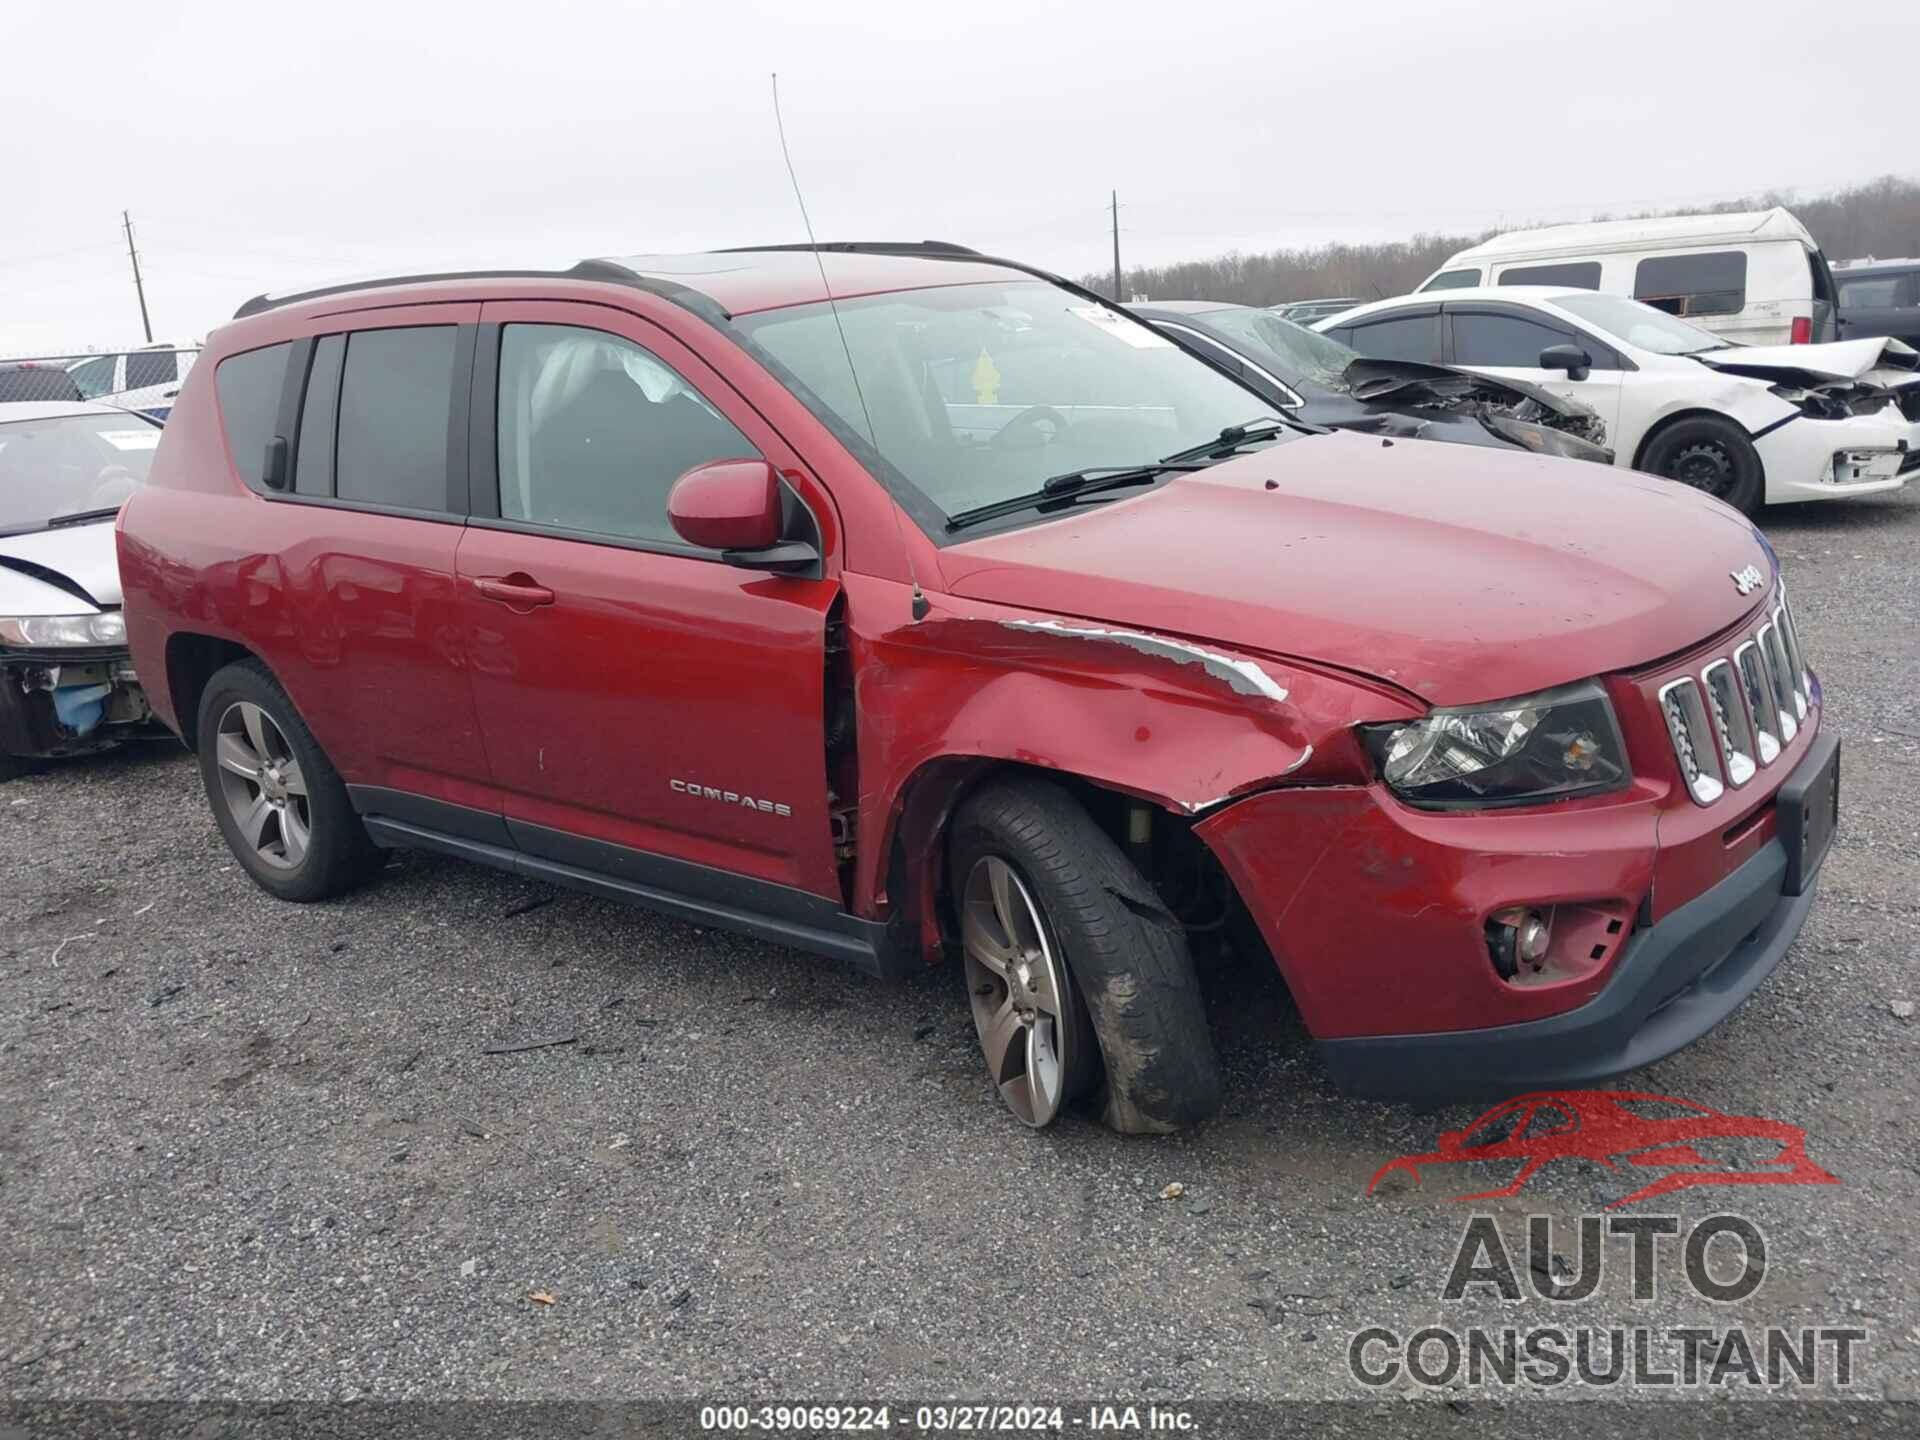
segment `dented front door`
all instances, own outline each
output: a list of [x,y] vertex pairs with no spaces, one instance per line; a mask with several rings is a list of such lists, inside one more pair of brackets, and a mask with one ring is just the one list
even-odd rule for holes
[[762,453],[782,469],[797,463],[760,419],[691,352],[646,320],[585,306],[516,302],[485,307],[477,392],[497,395],[494,434],[475,433],[476,513],[459,547],[458,568],[473,685],[491,770],[517,844],[550,860],[646,879],[645,857],[664,857],[830,896],[839,895],[827,810],[823,706],[826,617],[839,588],[835,580],[777,577],[742,569],[678,541],[665,521],[665,496],[677,474],[701,460]]

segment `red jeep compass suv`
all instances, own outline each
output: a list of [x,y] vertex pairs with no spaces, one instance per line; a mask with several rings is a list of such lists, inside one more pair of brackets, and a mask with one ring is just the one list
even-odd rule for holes
[[372,873],[381,847],[427,847],[893,973],[957,952],[991,1078],[1021,1121],[1042,1126],[1082,1094],[1119,1130],[1169,1130],[1207,1114],[1220,1091],[1188,940],[1223,928],[1270,952],[1336,1080],[1359,1093],[1473,1096],[1579,1083],[1659,1059],[1719,1022],[1771,971],[1803,924],[1836,815],[1837,761],[1770,547],[1743,517],[1681,485],[1565,461],[1309,428],[1093,293],[1020,265],[930,243],[804,247],[583,263],[570,270],[406,278],[250,302],[211,340],[180,394],[150,475],[119,521],[127,631],[156,710],[197,751],[217,823],[255,881],[290,901],[336,895]]

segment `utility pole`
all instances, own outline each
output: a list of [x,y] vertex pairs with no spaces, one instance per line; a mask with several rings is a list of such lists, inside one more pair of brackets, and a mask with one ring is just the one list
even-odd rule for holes
[[[126,235],[134,282],[139,303],[145,339],[149,344],[154,340],[149,318],[129,214],[123,209],[123,224]],[[1116,230],[1116,268],[1117,264],[1117,234]]]
[[1117,203],[1117,189],[1111,194],[1113,257],[1113,283],[1114,299],[1116,304],[1124,303],[1126,298],[1122,290],[1122,275],[1120,255]]

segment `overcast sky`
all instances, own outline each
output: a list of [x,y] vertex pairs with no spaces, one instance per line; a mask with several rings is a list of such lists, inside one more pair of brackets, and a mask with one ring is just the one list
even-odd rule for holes
[[1408,0],[1151,4],[877,0],[422,4],[0,0],[6,124],[0,137],[0,354],[123,346],[141,339],[119,212],[132,211],[157,338],[199,339],[251,294],[366,271],[525,262],[804,239],[777,145],[767,76],[777,69],[793,155],[819,238],[946,238],[1078,274],[1110,266],[1107,192],[1120,190],[1123,258],[1133,264],[1346,238],[1365,240],[1723,199],[1771,187],[1811,193],[1891,173],[1920,173],[1915,77],[1920,59],[1920,0],[1597,0],[1582,7]]

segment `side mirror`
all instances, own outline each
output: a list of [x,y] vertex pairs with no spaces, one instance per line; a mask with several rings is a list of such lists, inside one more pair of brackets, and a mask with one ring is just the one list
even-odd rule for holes
[[1565,371],[1571,381],[1583,381],[1591,374],[1592,357],[1583,349],[1573,344],[1559,344],[1543,348],[1538,357],[1539,368]]
[[817,546],[800,540],[783,540],[786,506],[779,477],[771,464],[761,459],[728,459],[708,462],[688,470],[674,483],[668,498],[668,516],[675,532],[690,545],[721,551],[723,560],[746,568],[779,572],[803,572],[816,568],[820,558]]

